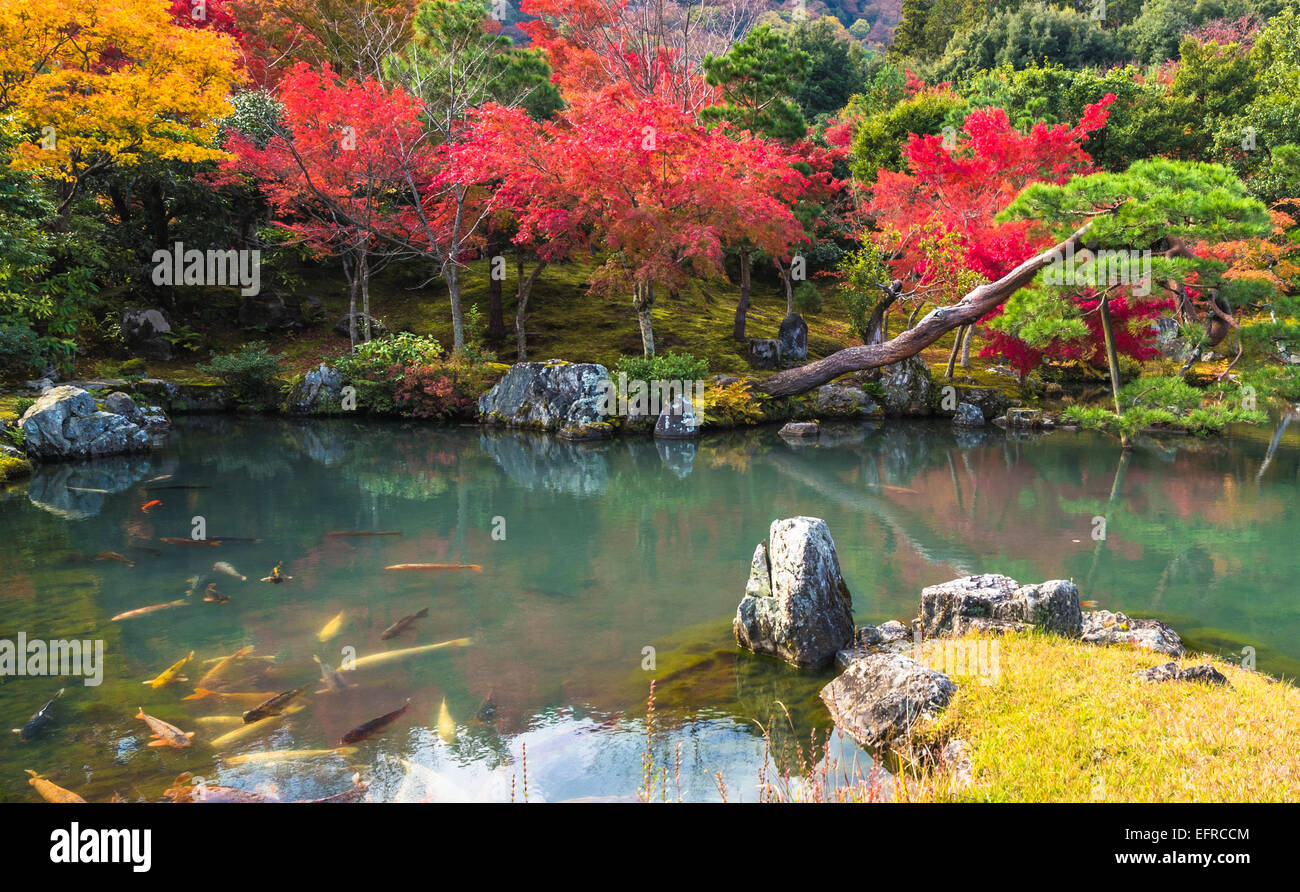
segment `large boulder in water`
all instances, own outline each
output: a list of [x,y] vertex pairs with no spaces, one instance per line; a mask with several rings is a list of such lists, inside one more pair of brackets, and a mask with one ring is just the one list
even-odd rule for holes
[[607,396],[611,391],[610,377],[605,367],[598,364],[550,360],[542,362],[523,362],[512,365],[506,375],[487,393],[480,397],[478,406],[479,418],[483,423],[538,430],[556,431],[567,438],[576,440],[599,439],[612,435],[613,427],[606,419]]
[[998,632],[1017,631],[1033,626],[1068,637],[1079,638],[1082,630],[1082,617],[1078,590],[1074,583],[1063,580],[1053,580],[1033,585],[1020,585],[1016,580],[997,574],[981,574],[923,588],[921,611],[919,619],[924,637],[960,637],[972,632]]
[[851,595],[843,579],[834,544],[824,519],[801,516],[772,522],[768,542],[759,544],[754,554],[749,581],[732,624],[737,643],[755,652],[777,656],[796,666],[822,667],[833,660],[837,651],[849,646],[854,636]]
[[70,385],[48,389],[24,414],[18,424],[24,432],[26,449],[29,456],[39,460],[59,460],[143,452],[150,448],[150,437],[144,429],[124,416],[100,410],[92,396],[84,390]]
[[655,438],[678,439],[689,439],[699,435],[702,421],[701,413],[697,411],[692,401],[679,395],[674,395],[671,403],[656,421],[653,434]]
[[824,687],[820,693],[837,727],[847,732],[860,745],[868,747],[887,746],[907,737],[918,724],[931,720],[944,708],[956,690],[956,684],[947,676],[898,652],[878,652],[854,659],[842,674]]

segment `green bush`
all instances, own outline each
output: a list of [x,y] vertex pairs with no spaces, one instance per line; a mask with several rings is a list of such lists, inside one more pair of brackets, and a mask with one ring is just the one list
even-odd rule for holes
[[232,394],[236,399],[249,404],[262,406],[275,402],[283,382],[279,379],[280,361],[279,357],[269,352],[264,342],[250,342],[234,353],[214,355],[210,363],[197,365],[198,370],[221,380],[231,388]]
[[792,290],[793,306],[802,313],[819,313],[822,308],[822,296],[820,290],[813,282],[805,280]]
[[622,356],[616,363],[614,369],[615,376],[621,373],[626,374],[629,380],[656,381],[690,381],[704,379],[709,373],[709,364],[707,359],[698,359],[689,353],[669,351],[652,357],[638,356]]
[[395,399],[396,389],[405,376],[405,370],[410,367],[426,367],[440,363],[444,355],[444,348],[435,338],[403,332],[359,344],[350,352],[336,359],[331,363],[357,391],[358,405],[375,412],[389,414],[398,412],[399,407]]
[[0,324],[0,376],[13,377],[33,372],[41,367],[43,358],[39,337],[31,328],[21,324]]

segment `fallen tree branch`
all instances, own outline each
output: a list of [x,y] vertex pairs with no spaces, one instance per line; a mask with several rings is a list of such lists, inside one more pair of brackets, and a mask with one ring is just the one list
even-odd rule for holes
[[755,389],[770,396],[783,397],[802,393],[847,373],[866,370],[892,364],[917,354],[956,327],[974,323],[1001,304],[1017,290],[1028,285],[1042,268],[1063,258],[1068,248],[1078,248],[1090,224],[1085,224],[1063,241],[1025,261],[999,280],[979,286],[968,293],[957,303],[932,310],[912,328],[885,342],[842,349],[822,359],[777,374],[758,384]]

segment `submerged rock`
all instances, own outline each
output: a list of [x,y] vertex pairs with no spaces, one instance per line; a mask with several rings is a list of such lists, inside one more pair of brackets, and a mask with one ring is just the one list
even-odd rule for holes
[[1181,669],[1176,662],[1170,662],[1162,665],[1138,672],[1137,676],[1148,682],[1189,681],[1220,685],[1228,685],[1228,679],[1212,665],[1204,664]]
[[523,362],[512,365],[506,375],[487,393],[480,397],[478,404],[480,420],[487,424],[560,432],[571,440],[603,439],[613,435],[613,428],[604,412],[610,380],[608,371],[599,364],[551,360],[542,362]]
[[1102,610],[1083,613],[1082,640],[1096,644],[1125,644],[1177,657],[1185,653],[1181,638],[1170,625],[1154,619],[1132,619],[1123,613]]
[[778,432],[781,437],[792,439],[816,439],[821,431],[817,422],[788,422]]
[[1082,632],[1082,617],[1078,590],[1074,583],[1063,580],[1053,580],[1034,585],[1021,586],[1016,580],[997,574],[982,574],[962,578],[923,589],[920,621],[924,637],[958,637],[974,632],[1011,632],[1033,626],[1068,637],[1079,638]]
[[25,435],[25,445],[28,456],[40,460],[57,460],[114,455],[148,451],[150,447],[150,437],[144,428],[121,415],[99,409],[93,397],[84,390],[69,385],[46,390],[24,414],[18,423]]
[[860,745],[870,747],[888,746],[906,738],[918,724],[930,721],[945,707],[956,690],[956,685],[949,677],[900,653],[883,652],[866,655],[853,660],[842,674],[824,687],[820,693],[837,727],[845,731]]
[[829,663],[838,651],[848,646],[854,638],[851,596],[841,574],[835,547],[824,519],[803,516],[773,521],[767,543],[759,543],[753,556],[749,580],[732,625],[738,644],[755,652],[777,656],[796,666],[822,667]]
[[230,388],[224,385],[194,384],[184,384],[158,379],[143,379],[135,383],[134,390],[159,404],[169,414],[220,412],[232,410],[236,403],[230,393]]

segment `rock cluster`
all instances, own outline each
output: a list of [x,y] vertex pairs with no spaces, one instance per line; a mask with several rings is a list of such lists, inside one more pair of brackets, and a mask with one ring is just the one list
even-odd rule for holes
[[512,365],[506,375],[487,393],[480,397],[478,407],[480,420],[486,424],[558,432],[563,438],[577,440],[602,439],[612,435],[613,427],[603,410],[610,376],[605,367],[598,364],[551,360],[542,362],[523,362]]
[[[47,389],[24,414],[18,423],[25,435],[25,447],[29,457],[43,461],[94,457],[147,451],[150,447],[150,436],[145,427],[120,414],[101,410],[88,392],[74,386],[61,386]],[[131,409],[139,412],[132,402]]]

